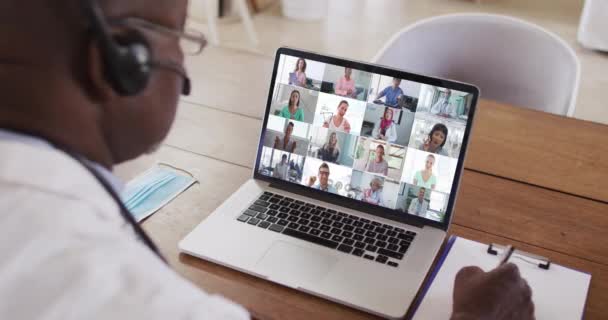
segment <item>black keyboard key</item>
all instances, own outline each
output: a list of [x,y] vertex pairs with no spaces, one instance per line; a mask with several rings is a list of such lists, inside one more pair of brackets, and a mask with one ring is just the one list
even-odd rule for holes
[[296,216],[289,216],[287,219],[288,221],[295,222],[299,220],[300,219]]
[[267,213],[268,215],[275,216],[278,214],[278,211],[274,210],[269,210]]
[[317,244],[334,249],[338,247],[338,243],[325,239],[318,237],[302,232],[289,228],[288,228],[283,231],[283,234],[294,237],[299,239]]
[[405,230],[397,227],[393,229],[395,230],[394,231],[398,232],[396,233],[401,233],[405,232]]
[[313,209],[309,212],[313,215],[318,215],[322,212],[321,211],[317,209]]
[[371,224],[375,226],[381,226],[382,224],[376,221],[372,221]]
[[279,205],[283,206],[287,206],[291,203],[290,202],[286,200],[282,200],[279,204]]
[[311,222],[309,220],[302,218],[301,217],[298,221],[299,224],[303,225],[307,225]]
[[375,229],[375,233],[376,232],[380,234],[384,234],[386,231],[387,230],[381,227],[376,227]]
[[243,214],[236,219],[241,222],[246,222],[249,218],[249,216],[244,214]]
[[294,229],[295,229],[299,228],[299,224],[295,223],[296,222],[292,222],[290,223],[289,223],[288,227]]
[[244,213],[244,214],[249,216],[254,217],[258,214],[258,212],[250,210],[246,210]]
[[379,249],[375,246],[370,244],[366,246],[366,250],[368,251],[375,252]]
[[329,219],[325,218],[326,219],[322,219],[321,223],[327,225],[331,225],[332,223],[333,222]]
[[295,200],[295,203],[299,205],[303,205],[304,203],[304,202],[299,200]]
[[315,222],[319,222],[323,219],[319,216],[313,216],[312,215],[311,220]]
[[350,225],[355,221],[349,218],[344,218],[342,222],[346,225]]
[[366,244],[362,242],[356,242],[354,246],[357,248],[363,249],[364,247],[365,249]]
[[322,212],[321,215],[321,217],[326,218],[332,217],[331,216],[331,214],[326,212]]
[[320,236],[323,238],[328,239],[331,237],[331,234],[327,232],[322,232]]
[[289,206],[289,207],[296,210],[300,208],[300,205],[299,205],[295,203],[294,203]]
[[258,226],[259,227],[264,228],[268,228],[271,224],[272,223],[265,221],[263,221],[259,223]]
[[395,262],[391,261],[390,260],[387,264],[392,267],[398,267],[399,264]]
[[374,237],[378,234],[376,232],[372,231],[367,231],[365,234],[365,236],[370,237]]
[[342,212],[338,212],[337,215],[343,217],[347,217],[348,215],[347,214]]
[[406,240],[402,241],[399,243],[401,246],[408,246],[412,243],[409,241],[404,241]]
[[273,205],[277,205],[278,206],[277,204],[281,201],[279,200],[281,199],[277,198],[274,197],[270,199],[267,201],[271,203],[271,209]]
[[289,215],[286,213],[281,212],[281,213],[278,214],[278,218],[283,219],[287,218]]
[[354,245],[355,241],[352,239],[345,238],[343,242],[343,243],[347,245],[352,245],[350,246]]
[[300,228],[298,230],[302,232],[308,232],[310,231],[310,227],[306,226],[300,226]]
[[343,227],[343,223],[339,222],[334,222],[332,225],[332,227],[337,228],[341,228]]
[[363,223],[368,223],[371,221],[369,220],[364,218],[360,218],[359,221]]
[[342,232],[342,236],[343,236],[347,238],[351,238],[353,235],[353,233],[348,231],[344,231]]
[[287,213],[291,210],[289,207],[281,207],[279,210],[280,212]]
[[396,259],[400,260],[403,259],[403,254],[385,249],[382,248],[378,250],[379,255],[380,254],[383,255]]
[[317,222],[313,222],[315,221],[312,222],[308,225],[312,228],[319,228],[320,226],[321,225]]
[[393,230],[390,230],[386,232],[386,235],[390,237],[395,237],[397,234],[397,232]]
[[278,210],[281,206],[277,204],[271,204],[269,207],[269,209],[274,210]]
[[343,228],[344,230],[349,231],[354,231],[354,227],[351,225],[345,225]]
[[328,209],[326,211],[331,214],[334,214],[338,212],[336,210]]
[[340,222],[342,219],[342,217],[335,215],[331,217],[331,220],[338,222]]
[[308,203],[304,205],[308,208],[314,209],[316,206],[314,204]]
[[284,228],[283,226],[276,224],[272,224],[274,225],[271,225],[268,229],[272,231],[278,232],[282,232]]
[[278,218],[274,217],[269,217],[265,220],[271,223],[276,223],[278,220]]
[[365,232],[365,230],[361,228],[356,228],[354,231],[354,233],[359,234],[364,234]]
[[376,240],[377,239],[381,241],[387,241],[388,239],[389,238],[385,235],[379,234],[376,236]]
[[284,197],[284,196],[276,194],[273,195],[274,198],[283,199]]
[[398,244],[399,242],[400,241],[396,238],[390,237],[388,240],[389,243],[394,244]]
[[398,250],[399,253],[404,254],[405,254],[407,250],[410,247],[408,246],[400,246]]
[[374,238],[366,237],[363,242],[364,242],[368,244],[374,244],[376,240]]
[[286,197],[285,196],[284,201],[289,202],[290,202],[290,203],[294,201],[294,199]]
[[333,234],[337,235],[341,233],[342,232],[341,229],[337,228],[332,228],[330,232]]
[[289,222],[287,220],[281,219],[276,223],[282,226],[287,226],[287,225]]
[[411,231],[406,231],[405,233],[408,235],[414,236],[417,234],[415,232]]
[[383,241],[377,241],[375,245],[379,247],[380,248],[385,248],[387,245],[387,243]]
[[362,257],[369,260],[374,260],[374,256],[366,254]]
[[397,238],[402,239],[400,240],[405,240],[412,241],[414,237],[410,235],[408,235],[404,233],[399,233],[401,234],[398,234]]
[[385,248],[392,251],[397,251],[399,250],[399,246],[395,244],[391,244],[393,243],[389,244],[387,244],[389,245]]
[[306,219],[310,219],[311,218],[311,214],[307,213],[303,213],[302,215],[301,213],[301,217]]
[[377,261],[375,262],[383,263],[383,264],[387,262],[388,261],[388,257],[382,255],[378,255],[375,260]]
[[304,213],[308,213],[311,209],[310,207],[304,206],[300,208],[300,211]]
[[364,226],[364,223],[360,221],[355,221],[353,224],[354,227],[360,227]]
[[246,223],[253,225],[257,225],[260,221],[259,219],[255,218],[250,218],[248,222]]
[[365,251],[361,249],[357,248],[355,248],[352,253],[353,255],[361,257],[364,253]]
[[312,229],[310,232],[312,235],[319,236],[321,232],[320,230],[316,229]]
[[392,230],[393,228],[392,226],[385,224],[383,224],[382,227],[388,230]]
[[328,225],[321,225],[320,228],[322,231],[328,231],[332,228]]
[[268,210],[267,208],[262,206],[256,205],[254,204],[249,207],[250,210],[264,213]]
[[290,211],[290,215],[296,216],[300,216],[301,214],[302,213],[298,210],[293,209]]
[[341,242],[344,238],[341,236],[337,235],[333,235],[331,239],[334,241],[339,242]]
[[342,244],[338,246],[338,250],[342,252],[349,253],[351,253],[352,249],[354,248],[348,245]]
[[258,200],[254,202],[254,204],[259,206],[266,207],[270,206],[270,203],[266,201],[260,200]]
[[359,220],[359,217],[351,215],[348,217],[353,220]]
[[268,196],[273,196],[274,194],[270,192],[266,191],[263,193],[263,195]]
[[363,241],[365,237],[362,235],[358,234],[354,234],[353,239],[357,241]]
[[375,227],[371,224],[367,223],[369,224],[365,224],[363,228],[366,230],[370,230],[370,231],[374,229]]
[[264,213],[260,213],[255,217],[262,220],[265,220],[268,216],[268,215]]

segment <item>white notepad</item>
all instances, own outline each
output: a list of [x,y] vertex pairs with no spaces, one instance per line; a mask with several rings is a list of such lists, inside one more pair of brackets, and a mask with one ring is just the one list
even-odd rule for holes
[[[533,294],[532,298],[535,305],[535,315],[537,320],[582,319],[586,299],[591,278],[590,274],[574,270],[555,264],[551,264],[548,270],[543,269],[526,257],[515,252],[509,260],[519,267],[522,277],[526,279],[532,289]],[[430,285],[427,292],[421,295],[422,301],[412,317],[416,320],[439,319],[449,319],[452,308],[452,298],[455,275],[462,268],[466,266],[475,265],[486,271],[493,269],[498,265],[501,255],[492,255],[487,252],[488,245],[457,237],[451,237],[446,247],[443,257],[437,264],[434,276],[429,277]],[[525,258],[528,262],[521,260]]]

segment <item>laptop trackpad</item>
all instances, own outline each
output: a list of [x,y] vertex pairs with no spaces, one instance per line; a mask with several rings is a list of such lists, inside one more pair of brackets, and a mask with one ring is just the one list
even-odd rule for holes
[[258,262],[256,266],[260,273],[267,275],[269,279],[275,280],[286,285],[296,287],[317,282],[325,276],[338,259],[330,255],[325,254],[282,241],[275,241],[268,251]]

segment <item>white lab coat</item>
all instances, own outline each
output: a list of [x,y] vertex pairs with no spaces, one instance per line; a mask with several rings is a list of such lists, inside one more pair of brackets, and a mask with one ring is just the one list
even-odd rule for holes
[[49,147],[32,146],[25,143],[0,140],[0,319],[47,319],[51,320],[90,319],[249,319],[244,309],[218,296],[206,294],[181,277],[162,262],[143,244],[136,239],[132,227],[124,222],[117,205],[92,175],[76,161],[61,152]]
[[[387,128],[385,136],[386,137],[386,141],[391,142],[391,143],[396,141],[398,137],[396,131],[395,124],[393,121],[390,126]],[[372,137],[375,139],[379,139],[380,133],[380,129],[382,120],[380,119],[375,123],[374,128],[372,131]]]

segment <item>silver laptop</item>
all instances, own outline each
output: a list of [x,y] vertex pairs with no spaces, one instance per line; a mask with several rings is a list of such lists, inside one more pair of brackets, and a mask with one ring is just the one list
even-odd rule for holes
[[[182,252],[277,283],[387,318],[401,318],[406,314],[446,236],[455,202],[479,91],[471,85],[409,73],[386,67],[281,47],[277,53],[252,177],[178,244]],[[401,98],[416,102],[416,106],[402,107]],[[296,70],[300,81],[291,81]]]

